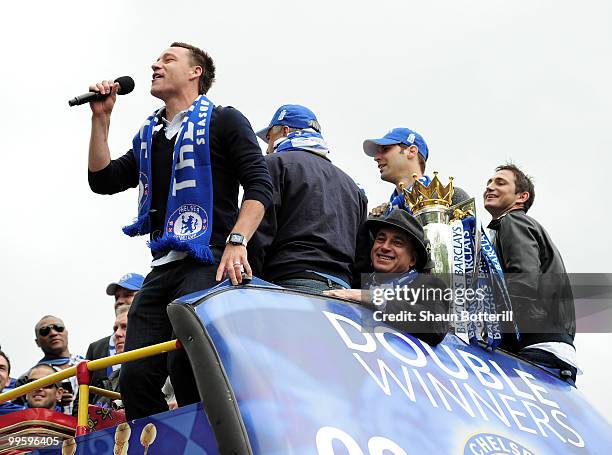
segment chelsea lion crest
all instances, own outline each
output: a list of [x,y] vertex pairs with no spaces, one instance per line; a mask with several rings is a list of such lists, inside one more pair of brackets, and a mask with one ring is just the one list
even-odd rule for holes
[[203,234],[208,230],[208,216],[206,211],[200,206],[193,204],[186,204],[181,206],[171,214],[167,221],[166,230],[168,234],[176,237],[180,240],[191,240],[198,237]]

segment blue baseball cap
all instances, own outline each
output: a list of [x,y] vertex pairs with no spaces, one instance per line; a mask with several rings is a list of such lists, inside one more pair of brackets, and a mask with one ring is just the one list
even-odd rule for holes
[[320,133],[321,129],[315,114],[305,106],[292,104],[287,104],[278,108],[267,127],[256,132],[256,135],[265,142],[268,142],[266,136],[269,130],[274,126],[280,125],[300,129],[312,128]]
[[428,158],[428,148],[422,136],[418,133],[407,128],[394,128],[383,137],[378,139],[368,139],[363,142],[363,147],[365,154],[373,158],[376,152],[377,146],[391,145],[396,144],[403,144],[408,146],[412,145],[416,145],[420,154],[421,154],[426,161]]
[[113,282],[108,285],[106,289],[106,293],[110,296],[114,296],[117,289],[119,287],[134,291],[138,291],[141,289],[144,279],[142,275],[135,273],[129,273],[122,276],[117,282]]

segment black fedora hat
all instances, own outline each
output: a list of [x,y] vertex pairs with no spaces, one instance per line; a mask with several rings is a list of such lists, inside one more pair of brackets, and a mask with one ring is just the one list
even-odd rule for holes
[[393,227],[400,230],[408,235],[411,240],[417,255],[415,266],[417,270],[423,270],[428,264],[429,260],[423,228],[416,218],[403,209],[397,208],[387,214],[380,216],[371,216],[367,218],[366,225],[374,237],[382,227]]

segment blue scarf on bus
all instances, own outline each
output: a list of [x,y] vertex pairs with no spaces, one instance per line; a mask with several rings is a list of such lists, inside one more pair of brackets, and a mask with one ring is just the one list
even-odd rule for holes
[[[451,276],[454,289],[479,289],[481,298],[470,299],[466,302],[455,302],[455,309],[459,314],[463,309],[473,316],[486,315],[492,317],[487,321],[478,321],[460,322],[455,325],[455,334],[464,341],[476,346],[479,345],[479,341],[484,341],[483,334],[486,334],[486,347],[494,350],[501,344],[503,336],[519,338],[518,328],[515,321],[500,322],[495,319],[495,315],[503,315],[505,311],[512,312],[512,305],[499,261],[492,245],[482,227],[478,228],[475,216],[468,216],[462,220],[458,220],[451,223],[453,234],[453,268]],[[457,236],[458,244],[455,249],[455,236]],[[504,329],[509,330],[504,334]]]
[[[209,245],[212,229],[213,194],[209,136],[210,130],[210,119],[214,105],[205,95],[199,95],[188,110],[184,118],[174,146],[171,183],[164,220],[164,230],[161,238],[152,238],[148,244],[153,252],[184,251],[194,258],[205,263],[214,263],[213,255]],[[139,193],[138,216],[132,224],[123,228],[124,233],[131,236],[142,235],[151,232],[149,213],[151,208],[152,181],[151,168],[151,153],[153,130],[160,120],[161,108],[149,116],[133,140],[133,153],[139,169]]]

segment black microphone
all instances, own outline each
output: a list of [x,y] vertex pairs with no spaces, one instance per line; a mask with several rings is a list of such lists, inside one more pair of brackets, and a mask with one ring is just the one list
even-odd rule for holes
[[[68,101],[69,106],[76,106],[88,103],[92,101],[97,101],[105,99],[110,94],[101,94],[97,92],[90,92],[80,95]],[[124,76],[116,78],[114,82],[119,83],[119,89],[117,93],[120,95],[128,94],[132,92],[134,88],[135,84],[133,79],[129,76]]]

